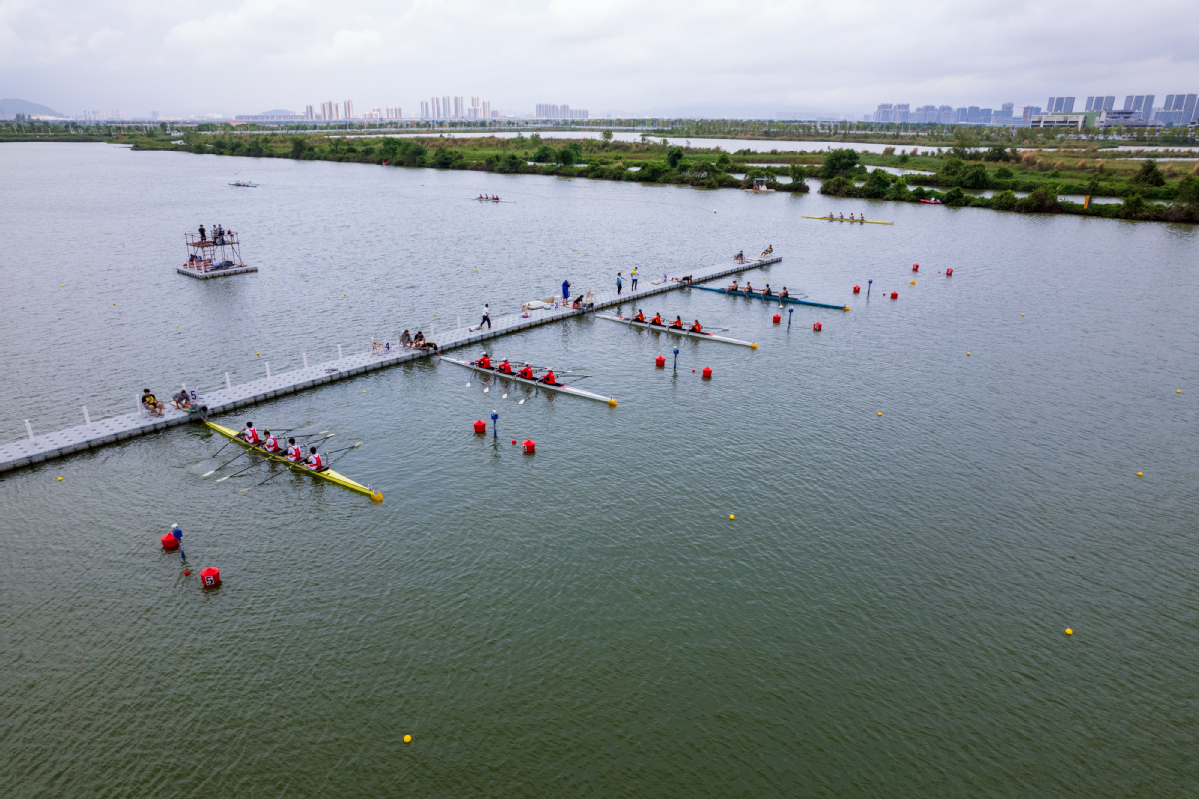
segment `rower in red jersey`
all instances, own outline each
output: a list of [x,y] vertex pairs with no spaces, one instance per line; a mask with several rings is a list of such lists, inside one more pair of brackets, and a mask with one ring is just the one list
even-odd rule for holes
[[481,368],[488,369],[492,368],[488,354],[484,351],[478,360],[473,364]]
[[531,380],[535,379],[534,373],[532,367],[526,362],[523,367],[518,372],[520,377]]
[[499,365],[496,369],[497,372],[503,374],[511,374],[513,373],[508,359],[505,358]]
[[263,449],[270,453],[278,453],[282,451],[282,448],[280,447],[276,437],[267,430],[264,433],[264,438]]
[[552,386],[558,385],[553,371],[553,369],[547,370],[546,375],[541,378],[539,382]]
[[305,466],[314,471],[320,471],[328,467],[322,455],[318,451],[316,446],[310,447],[310,455],[307,459]]
[[300,462],[303,458],[302,449],[296,442],[295,438],[289,438],[286,456],[287,460],[294,462]]
[[248,421],[244,430],[241,432],[240,437],[247,443],[254,445],[258,445],[262,440],[260,435],[253,425],[253,423]]
[[674,329],[683,330],[684,326],[681,320],[681,316],[676,316],[676,320],[670,323],[669,327]]
[[642,311],[639,308],[637,314],[632,318],[636,321],[640,322],[645,323],[646,321],[645,317]]

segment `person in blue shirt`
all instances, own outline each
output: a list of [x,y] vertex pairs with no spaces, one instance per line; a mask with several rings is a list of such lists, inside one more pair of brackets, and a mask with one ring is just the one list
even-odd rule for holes
[[618,295],[621,295],[623,281],[622,278],[622,274],[618,272],[616,280],[616,284]]
[[562,286],[562,293],[564,301],[569,300],[570,292],[570,284],[568,280],[564,280]]

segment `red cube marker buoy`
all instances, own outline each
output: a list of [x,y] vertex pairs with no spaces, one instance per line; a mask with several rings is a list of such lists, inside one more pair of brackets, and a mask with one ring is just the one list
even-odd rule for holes
[[813,325],[813,330],[818,332],[822,330],[822,323],[820,322],[815,322]]
[[191,570],[189,569],[187,569],[183,571],[183,574],[186,576],[191,574]]
[[482,420],[476,420],[473,424],[473,429],[475,433],[480,434],[486,432],[486,423]]
[[512,445],[516,445],[518,442],[515,440],[513,440],[511,441]]
[[853,288],[853,293],[855,294],[860,293],[860,285],[855,285]]
[[664,368],[666,361],[665,357],[660,355],[655,358],[655,363],[658,368]]
[[533,454],[535,450],[535,442],[532,440],[526,440],[522,442],[523,444],[523,451],[527,454]]
[[945,273],[947,277],[952,276],[953,272],[953,268],[947,268]]
[[174,537],[173,533],[169,532],[161,536],[161,542],[162,548],[168,550],[179,548],[179,539]]
[[890,297],[894,300],[898,298],[898,293],[897,291],[892,291]]
[[919,264],[913,264],[912,269],[913,272],[917,272],[919,268]]
[[712,375],[712,369],[709,367],[704,367],[702,371],[702,379],[711,379]]
[[781,321],[781,315],[779,314],[774,314],[773,317],[773,323],[778,325]]
[[219,568],[214,567],[208,567],[200,571],[200,576],[203,587],[207,588],[219,585],[221,581]]

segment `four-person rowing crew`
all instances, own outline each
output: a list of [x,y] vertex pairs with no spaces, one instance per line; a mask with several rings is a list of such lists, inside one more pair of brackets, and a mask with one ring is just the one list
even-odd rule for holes
[[481,200],[487,200],[497,202],[501,201],[498,195],[486,195],[481,193],[476,199]]
[[[853,221],[866,222],[865,217],[863,212],[857,219],[852,211],[848,220],[849,221]],[[836,221],[833,212],[830,212],[828,219]],[[844,220],[846,219],[843,212],[840,215],[840,220]]]
[[546,374],[538,378],[535,374],[534,368],[528,362],[524,363],[523,367],[514,373],[509,360],[505,358],[499,365],[493,365],[488,354],[484,351],[477,360],[471,361],[471,365],[484,369],[491,370],[499,374],[517,376],[527,380],[531,380],[551,386],[560,386],[552,369],[546,369]]
[[680,316],[676,316],[676,320],[668,323],[663,323],[660,313],[656,312],[655,316],[649,319],[646,318],[642,310],[638,309],[637,313],[634,315],[633,320],[644,324],[665,327],[680,330],[686,330],[696,333],[703,332],[702,324],[696,318],[690,326],[685,326]]
[[286,450],[280,445],[276,437],[268,430],[264,430],[261,434],[254,427],[252,422],[246,421],[246,427],[236,436],[246,443],[259,448],[272,455],[278,455],[285,452],[284,456],[287,460],[304,466],[313,471],[322,471],[328,468],[328,464],[315,446],[310,447],[310,455],[305,459],[301,448],[296,442],[295,438],[289,438]]
[[788,290],[785,286],[776,294],[767,283],[765,289],[760,291],[752,289],[751,285],[748,280],[743,287],[738,285],[738,281],[734,279],[733,283],[725,289],[728,291],[741,292],[752,295],[760,295],[763,297],[777,297],[781,299],[785,299],[790,297]]

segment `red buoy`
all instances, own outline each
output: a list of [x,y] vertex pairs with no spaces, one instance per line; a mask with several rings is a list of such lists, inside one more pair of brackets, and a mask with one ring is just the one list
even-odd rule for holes
[[161,536],[161,544],[163,549],[170,550],[175,549],[179,547],[179,540],[174,537],[173,533],[169,532]]
[[533,454],[535,450],[535,442],[532,440],[524,440],[523,443],[523,451],[527,454]]
[[778,325],[781,321],[781,316],[780,314],[777,314],[773,315],[773,323]]
[[482,420],[476,420],[473,424],[474,433],[481,434],[486,432],[486,423]]
[[658,355],[655,360],[655,363],[658,368],[664,368],[666,361],[664,356]]
[[711,379],[712,375],[712,369],[709,367],[704,367],[702,371],[702,379]]
[[511,441],[512,445],[516,445],[517,443],[517,441],[515,440],[513,440]]
[[191,574],[191,570],[189,569],[185,569],[183,572],[184,576],[189,575]]
[[853,288],[853,293],[855,294],[860,293],[860,285],[855,285]]
[[947,268],[945,273],[947,277],[952,276],[953,272],[953,268]]
[[912,269],[913,272],[917,272],[919,268],[919,264],[913,264]]
[[897,291],[892,291],[890,297],[894,300],[898,298],[898,293]]
[[214,567],[208,567],[200,571],[201,585],[206,588],[215,587],[220,584],[221,581],[219,568]]
[[813,330],[818,332],[822,330],[822,323],[820,322],[815,322],[813,325]]

